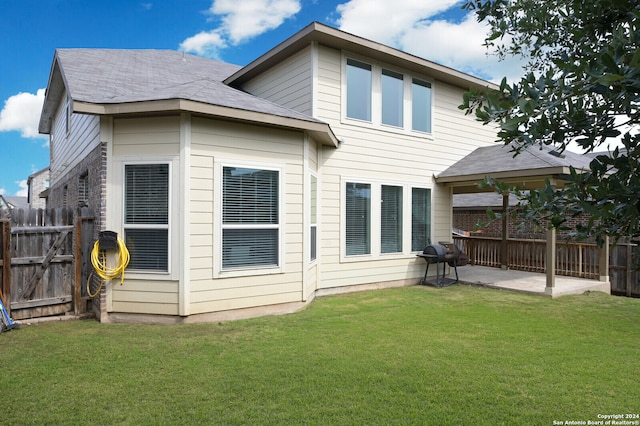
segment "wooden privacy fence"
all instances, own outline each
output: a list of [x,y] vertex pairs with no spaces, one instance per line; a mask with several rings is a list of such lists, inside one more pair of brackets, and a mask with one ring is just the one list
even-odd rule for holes
[[2,269],[0,285],[5,306],[15,320],[62,314],[72,312],[77,315],[87,312],[87,295],[83,283],[87,280],[90,264],[87,260],[90,253],[93,235],[93,219],[87,209],[75,212],[69,209],[54,209],[50,210],[12,210],[6,219],[0,219],[0,268]]
[[[571,242],[561,242],[556,243],[556,275],[571,276],[592,279],[600,279],[599,260],[599,249],[595,243]],[[609,264],[609,273],[612,294],[640,297],[640,275],[636,269],[634,259],[640,260],[638,256],[640,249],[636,244],[624,244],[610,245]],[[534,239],[511,239],[507,239],[508,247],[508,269],[546,273],[546,241]],[[470,264],[474,265],[494,267],[501,267],[501,238],[481,237],[453,236],[454,241],[470,258]]]

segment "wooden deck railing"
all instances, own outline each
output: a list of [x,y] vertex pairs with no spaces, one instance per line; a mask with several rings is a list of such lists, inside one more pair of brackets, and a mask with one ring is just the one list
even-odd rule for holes
[[[599,267],[598,246],[593,243],[571,242],[556,242],[556,274],[561,275],[595,279],[599,278]],[[508,239],[508,269],[545,273],[546,269],[546,241],[529,239]],[[463,251],[469,255],[471,264],[482,266],[501,267],[501,238],[454,236],[453,240]]]

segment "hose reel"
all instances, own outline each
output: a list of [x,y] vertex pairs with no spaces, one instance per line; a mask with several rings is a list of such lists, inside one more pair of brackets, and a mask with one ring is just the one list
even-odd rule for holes
[[[124,273],[129,263],[130,255],[128,250],[123,240],[117,236],[117,233],[112,231],[101,231],[99,234],[99,239],[95,241],[91,254],[91,260],[94,270],[89,276],[87,283],[87,293],[92,299],[99,294],[105,282],[120,277],[121,285],[124,283]],[[107,265],[107,251],[117,251],[118,254],[114,268]],[[91,293],[90,288],[90,283],[94,273],[101,279],[100,285],[95,293]]]

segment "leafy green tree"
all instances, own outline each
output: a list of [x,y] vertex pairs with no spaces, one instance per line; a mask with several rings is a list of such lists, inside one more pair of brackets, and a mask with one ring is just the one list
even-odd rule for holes
[[619,139],[625,147],[596,157],[585,174],[571,170],[566,188],[557,189],[548,184],[546,188],[524,194],[524,217],[529,220],[549,219],[551,226],[562,229],[569,218],[587,213],[592,218],[588,225],[574,229],[576,237],[595,237],[601,243],[605,234],[613,237],[640,236],[640,152],[639,143],[640,61],[640,2],[636,0],[467,0],[463,8],[474,11],[478,20],[488,23],[490,30],[484,43],[502,57],[516,55],[526,59],[525,74],[519,82],[511,83],[504,78],[497,89],[467,92],[460,108],[487,124],[494,123],[499,126],[498,139],[513,148],[515,154],[527,147],[538,144],[554,145],[562,151],[573,140],[587,152],[606,150],[613,137]]

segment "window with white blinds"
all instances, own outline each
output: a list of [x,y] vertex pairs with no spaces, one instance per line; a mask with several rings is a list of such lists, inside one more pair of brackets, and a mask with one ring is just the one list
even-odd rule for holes
[[125,243],[130,253],[129,269],[150,271],[168,271],[169,233],[169,164],[126,164],[125,168],[124,187],[124,217]]
[[347,256],[371,254],[371,184],[347,182],[346,187],[346,253]]
[[350,182],[346,178],[343,182],[343,207],[342,247],[344,260],[355,261],[376,258],[391,258],[401,256],[408,256],[411,252],[422,251],[429,243],[431,235],[431,189],[415,187],[411,184],[374,182]]
[[402,237],[403,229],[403,188],[400,186],[381,185],[381,253],[398,253],[403,251]]
[[431,213],[431,190],[424,188],[412,188],[412,210],[411,247],[412,251],[422,251],[426,246],[430,244],[430,235],[431,225],[430,221]]
[[279,171],[224,166],[223,170],[222,217],[222,269],[228,269],[263,266],[279,266],[279,235],[280,231],[279,204]]

